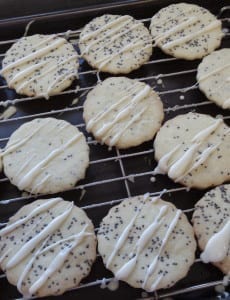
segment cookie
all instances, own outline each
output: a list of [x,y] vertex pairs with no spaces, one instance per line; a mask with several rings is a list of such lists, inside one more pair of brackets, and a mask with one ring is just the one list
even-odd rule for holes
[[197,78],[199,85],[200,90],[205,94],[208,99],[214,102],[221,107],[225,109],[230,109],[230,62],[229,64],[230,58],[230,49],[226,48],[214,52],[204,58],[198,67]]
[[226,184],[217,187],[207,192],[197,203],[195,207],[195,211],[192,219],[195,232],[198,242],[199,247],[203,252],[201,255],[201,259],[206,263],[211,262],[219,268],[226,274],[230,274],[230,184]]
[[77,286],[82,279],[87,276],[96,257],[96,238],[92,223],[83,210],[73,204],[60,198],[51,198],[53,199],[38,200],[28,205],[23,206],[9,221],[6,227],[0,231],[0,264],[1,268],[6,274],[8,280],[11,284],[16,285],[20,293],[27,299],[33,296],[40,297],[62,294],[67,290]]
[[210,53],[220,46],[221,40],[224,35],[221,30],[221,21],[219,20],[205,8],[193,4],[183,3],[176,4],[172,4],[162,9],[151,18],[150,30],[154,40],[154,45],[159,47],[164,52],[175,57],[190,60],[201,58]]
[[92,67],[104,72],[108,72],[112,74],[125,74],[137,69],[147,61],[148,61],[152,53],[152,38],[148,30],[143,23],[128,15],[120,16],[122,15],[116,15],[106,14],[94,19],[85,26],[81,32],[79,40],[79,46],[81,54]]
[[171,179],[188,187],[203,189],[221,184],[226,181],[230,180],[230,162],[229,158],[230,148],[230,128],[224,123],[222,119],[216,119],[208,115],[195,113],[189,113],[177,116],[164,124],[159,131],[154,142],[155,154],[155,159],[159,162],[154,172],[156,174],[167,174]]
[[29,96],[42,96],[48,99],[49,96],[57,94],[71,85],[72,81],[77,77],[78,67],[79,67],[78,56],[73,46],[64,39],[55,35],[47,35],[35,34],[35,35],[24,37],[20,39],[7,51],[2,63],[3,68],[1,74],[5,79],[9,87],[15,89],[18,94],[23,94]]
[[185,215],[172,204],[164,201],[158,198],[152,198],[146,193],[145,195],[126,199],[120,204],[111,208],[107,216],[103,219],[98,232],[98,250],[101,255],[106,268],[113,272],[115,278],[122,280],[134,287],[138,288],[142,288],[149,292],[159,289],[170,287],[186,275],[195,258],[196,243],[194,237],[193,230]]
[[20,189],[35,194],[41,194],[45,193],[50,194],[67,190],[73,188],[77,181],[84,178],[86,169],[89,163],[89,149],[84,136],[76,127],[65,121],[52,118],[39,118],[24,124],[15,131],[11,136],[2,154],[3,158],[3,166],[5,175],[10,179],[11,183],[15,185]]
[[110,77],[97,85],[93,90],[88,93],[84,106],[83,116],[86,123],[86,128],[88,132],[91,132],[98,141],[109,146],[110,147],[115,146],[118,148],[126,148],[139,145],[145,141],[151,140],[160,127],[164,116],[162,103],[158,95],[154,92],[150,86],[142,82],[124,77]]

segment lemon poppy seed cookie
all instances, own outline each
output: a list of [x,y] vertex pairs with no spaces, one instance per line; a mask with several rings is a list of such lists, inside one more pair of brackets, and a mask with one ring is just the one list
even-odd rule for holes
[[152,53],[152,38],[148,30],[143,23],[127,15],[122,16],[118,15],[105,14],[105,15],[95,18],[84,27],[80,35],[79,44],[81,54],[91,66],[101,71],[116,74],[126,74],[138,68],[147,61],[148,61]]
[[118,148],[126,148],[138,145],[146,141],[151,140],[160,127],[164,116],[162,103],[158,95],[154,92],[150,86],[142,82],[124,77],[110,77],[97,85],[93,90],[88,93],[84,106],[83,116],[86,123],[86,128],[88,132],[91,132],[98,141],[111,147],[115,146]]
[[97,235],[98,241],[98,250],[101,255],[106,268],[112,271],[117,279],[122,280],[134,287],[138,288],[142,288],[150,292],[158,289],[170,287],[186,275],[195,258],[196,244],[192,227],[184,214],[173,205],[158,198],[152,198],[146,195],[126,199],[120,204],[110,209],[109,213],[102,221]]
[[199,85],[200,90],[205,94],[208,99],[214,102],[218,105],[225,109],[230,109],[230,53],[230,49],[226,48],[214,52],[204,58],[198,67],[197,78]]
[[94,233],[94,227],[84,211],[71,203],[60,198],[51,198],[53,199],[37,200],[31,204],[22,207],[9,221],[6,227],[0,231],[0,264],[1,268],[6,274],[7,278],[11,284],[16,285],[20,293],[27,299],[33,296],[40,297],[62,294],[67,290],[77,286],[83,278],[89,274],[92,265],[96,257],[96,237]]
[[44,193],[54,193],[64,191],[72,188],[80,179],[84,178],[86,169],[89,163],[89,149],[84,136],[76,127],[65,121],[52,118],[46,118],[42,119],[36,119],[21,126],[12,134],[3,152],[2,151],[4,172],[11,182],[21,190],[25,190],[33,194]]
[[223,36],[221,28],[221,21],[219,20],[205,8],[193,4],[183,3],[179,3],[170,5],[162,9],[156,14],[152,18],[150,26],[150,30],[156,46],[160,47],[165,53],[173,56],[179,58],[190,60],[201,58],[219,47]]
[[208,115],[195,113],[187,113],[189,114],[180,115],[168,121],[162,126],[157,135],[154,142],[155,154],[155,158],[159,163],[154,173],[167,174],[173,180],[182,184],[188,187],[192,187],[202,189],[218,185],[230,180],[230,162],[229,158],[230,150],[230,128],[224,123],[222,119],[216,119]]
[[32,96],[43,96],[48,99],[50,95],[55,95],[71,85],[73,81],[77,76],[79,64],[78,60],[78,56],[72,45],[63,38],[59,37],[56,35],[47,35],[35,34],[35,35],[24,37],[20,39],[7,51],[2,63],[2,69],[1,74],[6,80],[9,87],[15,89],[17,93]]
[[192,219],[196,236],[197,236],[199,246],[202,251],[201,258],[205,263],[211,262],[219,268],[226,274],[230,274],[230,184],[225,184],[227,185],[222,185],[215,188],[206,193],[197,203],[195,207],[195,211]]

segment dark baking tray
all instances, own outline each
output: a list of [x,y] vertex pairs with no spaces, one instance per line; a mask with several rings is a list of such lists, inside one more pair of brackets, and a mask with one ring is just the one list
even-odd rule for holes
[[[44,99],[34,99],[30,100],[18,95],[13,91],[7,88],[0,88],[0,101],[22,99],[16,104],[17,112],[10,120],[0,121],[0,147],[4,147],[10,134],[22,124],[27,121],[31,120],[41,113],[42,117],[51,116],[66,120],[79,127],[89,140],[91,163],[85,178],[73,190],[58,194],[67,200],[74,201],[76,205],[85,208],[88,215],[93,221],[96,229],[99,225],[100,221],[107,213],[111,206],[115,204],[112,200],[120,200],[126,198],[129,194],[132,196],[148,192],[156,194],[165,189],[164,199],[172,202],[179,208],[185,210],[190,219],[192,213],[191,210],[199,199],[206,191],[192,189],[188,192],[184,187],[174,183],[165,176],[158,175],[155,182],[150,181],[152,171],[156,164],[153,157],[152,141],[145,143],[141,146],[119,151],[115,149],[108,151],[107,147],[95,144],[90,135],[86,132],[82,116],[82,107],[85,97],[85,89],[75,93],[70,91],[78,84],[82,89],[95,85],[97,81],[96,73],[81,73],[79,79],[69,89],[70,93],[54,96],[48,101]],[[142,78],[160,93],[166,110],[165,120],[192,110],[198,112],[224,116],[226,123],[230,124],[229,111],[223,110],[212,103],[208,103],[204,95],[195,87],[185,92],[183,88],[194,86],[197,66],[201,60],[192,61],[176,60],[164,54],[159,49],[155,49],[150,62],[127,76],[131,78]],[[155,0],[157,1],[128,1],[123,3],[103,4],[57,12],[9,19],[0,21],[0,41],[15,39],[22,36],[29,21],[36,20],[29,29],[29,34],[42,33],[56,33],[79,29],[91,19],[104,13],[129,14],[138,19],[148,19],[161,8],[169,4],[183,1]],[[210,264],[204,264],[198,261],[191,268],[187,276],[170,289],[148,294],[151,299],[156,299],[171,296],[175,299],[218,299],[213,287],[222,280],[223,274]],[[140,289],[135,289],[120,281],[118,289],[114,292],[101,288],[97,281],[103,278],[111,278],[112,274],[103,266],[102,259],[98,257],[88,278],[83,281],[83,288],[67,292],[62,296],[55,297],[58,299],[92,299],[136,299],[148,296]],[[37,197],[25,196],[8,182],[3,173],[0,176],[0,219],[1,225],[22,206],[38,198],[48,198],[49,194]],[[229,28],[230,9],[222,9],[229,4],[229,1],[208,1],[186,1],[204,6],[223,20],[223,28]],[[15,287],[8,284],[4,275],[0,273],[0,299],[14,299],[21,298]],[[81,60],[80,73],[92,70],[85,61]],[[10,47],[10,43],[0,42],[0,56]],[[223,40],[221,47],[230,47],[228,33]],[[76,105],[71,106],[72,100],[77,97],[81,98]],[[0,77],[0,86],[4,86],[6,82]],[[81,200],[82,187],[87,192]],[[108,78],[109,74],[101,74],[101,79]],[[158,82],[160,77],[163,81],[163,85]],[[164,76],[156,77],[160,74],[169,74]],[[0,113],[5,109],[0,106]],[[149,25],[148,20],[144,24]]]

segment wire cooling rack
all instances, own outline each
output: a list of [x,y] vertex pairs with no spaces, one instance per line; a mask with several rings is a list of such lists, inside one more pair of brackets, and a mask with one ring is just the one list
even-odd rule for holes
[[[10,118],[0,120],[0,147],[4,148],[12,132],[24,123],[38,117],[55,117],[69,121],[85,134],[90,150],[90,165],[85,178],[69,191],[57,194],[67,200],[74,200],[76,205],[82,207],[93,221],[97,232],[100,221],[107,213],[111,206],[121,202],[124,198],[148,192],[153,196],[162,194],[162,198],[172,202],[186,213],[190,220],[194,205],[206,191],[191,190],[174,183],[164,175],[153,176],[153,170],[156,164],[154,160],[154,153],[152,142],[147,142],[140,146],[124,150],[113,149],[109,151],[107,147],[98,144],[86,131],[82,116],[83,104],[87,93],[97,84],[98,80],[102,80],[108,76],[91,69],[82,58],[80,64],[79,79],[68,89],[54,96],[48,101],[39,97],[26,97],[20,96],[6,86],[4,79],[0,77],[0,110],[4,111],[8,106],[15,106],[18,112]],[[150,61],[146,62],[141,68],[128,76],[145,82],[152,86],[159,94],[164,104],[165,120],[169,119],[179,114],[194,111],[210,114],[214,116],[223,118],[228,125],[230,121],[229,112],[223,110],[208,100],[199,90],[195,79],[199,61],[184,61],[164,55],[160,50],[155,49]],[[99,254],[89,277],[84,280],[82,284],[58,299],[81,297],[88,299],[95,292],[95,299],[116,299],[120,297],[127,299],[160,299],[168,297],[177,297],[184,300],[185,294],[199,291],[205,296],[205,291],[222,283],[223,275],[213,266],[204,264],[200,261],[198,250],[196,260],[187,277],[179,282],[171,289],[148,294],[122,283],[116,292],[100,289],[101,284],[106,284],[112,280],[112,274],[104,268]],[[38,196],[20,192],[9,181],[2,172],[0,176],[0,228],[6,225],[7,219],[22,206],[38,198],[49,198],[49,195]],[[225,35],[221,47],[229,47],[230,10],[230,6],[224,6],[217,13],[218,18],[222,21]],[[0,299],[22,299],[14,287],[9,285],[3,272],[0,276]],[[81,29],[77,30],[65,30],[56,34],[66,37],[77,48],[78,39]],[[5,51],[19,38],[0,41],[0,59],[4,59]],[[150,18],[140,18],[149,27]],[[26,29],[29,33],[33,27],[33,22]]]

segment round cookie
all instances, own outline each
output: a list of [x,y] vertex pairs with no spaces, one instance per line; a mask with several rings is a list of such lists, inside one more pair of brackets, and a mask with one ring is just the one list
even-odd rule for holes
[[230,162],[229,158],[230,148],[230,128],[224,123],[222,119],[216,119],[208,115],[195,113],[188,113],[186,114],[177,116],[164,124],[159,131],[154,142],[155,154],[155,158],[158,162],[158,166],[155,170],[155,174],[167,174],[171,179],[188,187],[203,189],[221,184],[226,181],[230,180]]
[[77,286],[84,277],[87,276],[96,257],[96,237],[94,233],[94,228],[92,223],[83,210],[73,204],[60,198],[51,198],[53,199],[38,200],[28,205],[22,207],[9,221],[6,227],[0,231],[0,264],[1,268],[6,274],[8,280],[11,284],[16,285],[19,290],[27,300],[33,296],[40,297],[51,295],[59,295],[72,288]]
[[111,147],[115,146],[118,148],[126,148],[139,145],[145,141],[151,140],[160,127],[164,116],[162,103],[158,95],[154,92],[150,86],[142,82],[124,77],[110,77],[97,85],[93,90],[88,93],[84,106],[83,116],[86,123],[86,128],[88,132],[91,132],[98,141]]
[[1,74],[6,80],[9,87],[15,89],[18,94],[23,94],[29,96],[42,96],[48,99],[49,96],[57,94],[66,88],[70,86],[73,81],[77,76],[78,68],[79,67],[78,56],[73,46],[64,39],[55,35],[47,35],[35,34],[35,35],[24,37],[20,39],[7,51],[2,63],[3,69],[1,70]]
[[219,268],[226,274],[230,274],[230,184],[226,184],[217,187],[207,192],[197,203],[195,207],[195,211],[192,219],[195,232],[198,242],[200,249],[204,251],[200,258],[206,262],[211,262]]
[[205,57],[199,65],[198,67],[197,78],[199,85],[200,90],[205,94],[208,99],[214,102],[218,105],[225,109],[230,109],[230,62],[229,64],[230,58],[230,49],[226,48],[214,52]]
[[89,163],[89,149],[84,136],[76,127],[65,121],[52,118],[39,118],[24,124],[15,131],[11,136],[2,154],[3,158],[3,166],[5,175],[10,179],[11,183],[15,185],[21,190],[25,190],[31,193],[37,194],[44,193],[55,193],[71,189],[80,179],[84,178],[86,169]]
[[98,232],[98,250],[101,255],[106,268],[113,272],[115,278],[122,280],[134,287],[138,288],[142,288],[149,292],[163,288],[169,288],[186,275],[195,258],[196,244],[192,227],[184,214],[173,205],[158,198],[152,198],[146,193],[145,195],[126,199],[120,204],[111,208],[107,216],[103,219]]
[[80,34],[79,43],[81,54],[92,67],[104,72],[108,72],[114,74],[125,74],[137,69],[147,61],[148,61],[152,53],[152,38],[148,30],[143,23],[128,15],[120,16],[122,15],[116,15],[106,14],[94,19],[85,26]]
[[219,47],[223,36],[221,29],[221,21],[219,20],[205,8],[193,4],[183,3],[178,3],[176,4],[172,4],[162,9],[156,14],[152,18],[150,26],[150,30],[156,46],[158,46],[164,52],[175,57],[190,60],[201,58]]

